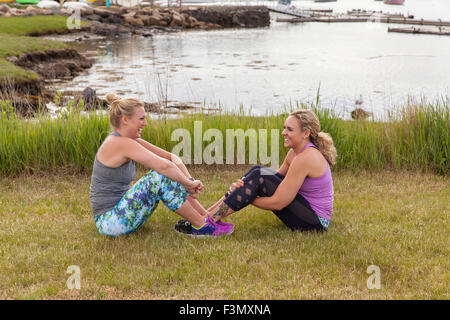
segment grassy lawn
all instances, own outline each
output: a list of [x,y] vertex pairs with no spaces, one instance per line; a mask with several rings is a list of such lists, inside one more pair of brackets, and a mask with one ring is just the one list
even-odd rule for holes
[[[60,174],[25,175],[0,178],[0,298],[27,299],[121,299],[352,299],[449,299],[449,212],[448,201],[450,194],[449,177],[427,173],[359,171],[340,170],[334,173],[335,197],[334,214],[329,231],[323,234],[291,232],[272,213],[249,207],[227,219],[235,224],[235,231],[231,236],[217,239],[195,239],[174,233],[173,226],[179,218],[161,204],[147,223],[135,234],[114,239],[99,235],[94,225],[89,203],[89,175],[64,176]],[[211,205],[246,168],[222,168],[196,168],[191,170],[194,176],[204,181],[206,189],[199,199],[206,206]],[[66,272],[69,265],[78,265],[81,271],[81,290],[69,290],[65,284],[69,276]],[[367,289],[367,268],[371,265],[379,266],[381,273],[381,289]]]
[[59,33],[67,31],[66,21],[68,17],[53,15],[51,16],[17,17],[4,17],[0,18],[0,79],[7,77],[14,79],[20,78],[34,79],[38,76],[32,72],[26,71],[16,66],[9,62],[4,60],[5,56],[19,55],[27,52],[40,51],[44,50],[66,48],[67,44],[61,42],[43,39],[36,37],[30,37],[26,35],[54,33]]
[[0,79],[8,77],[12,79],[22,78],[31,79],[37,78],[37,74],[33,72],[25,70],[3,59],[8,56],[20,55],[27,52],[40,51],[54,49],[67,48],[66,44],[61,42],[31,37],[19,36],[0,33]]
[[67,17],[63,16],[53,15],[48,16],[19,17],[4,17],[0,18],[0,33],[4,33],[13,35],[22,36],[30,35],[35,34],[58,33],[65,32],[67,29]]

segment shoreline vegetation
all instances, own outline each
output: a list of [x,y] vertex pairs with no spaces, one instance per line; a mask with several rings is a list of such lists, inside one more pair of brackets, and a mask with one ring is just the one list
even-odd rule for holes
[[[309,108],[314,110],[318,116],[321,124],[321,131],[329,133],[333,138],[338,154],[336,169],[367,170],[416,170],[444,175],[448,175],[450,170],[449,147],[450,135],[449,98],[431,103],[409,104],[390,116],[386,122],[370,120],[351,121],[343,120],[331,110],[322,108],[317,104],[298,104],[295,108]],[[62,112],[58,118],[52,118],[43,113],[32,119],[24,119],[16,115],[13,107],[8,101],[0,103],[0,175],[16,175],[21,173],[52,172],[62,170],[68,173],[83,173],[91,171],[94,155],[110,131],[108,116],[100,110],[87,113],[83,111],[83,100],[76,104],[68,103],[67,112]],[[195,113],[172,119],[163,116],[158,119],[148,119],[149,124],[141,134],[144,139],[169,151],[180,144],[180,136],[172,138],[176,129],[183,128],[191,138],[185,142],[188,147],[180,151],[180,156],[185,156],[195,163],[195,147],[199,140],[201,145],[200,153],[208,152],[220,166],[225,166],[229,157],[225,152],[227,145],[227,130],[241,131],[244,140],[231,137],[234,144],[231,164],[239,164],[236,159],[245,159],[243,164],[251,164],[250,157],[262,164],[261,150],[269,157],[273,157],[272,143],[279,143],[274,152],[279,152],[278,158],[282,161],[288,151],[283,146],[281,133],[284,121],[289,110],[282,114],[262,116],[252,116],[242,108],[237,114],[221,114]],[[220,137],[213,136],[205,137],[205,132],[212,128]],[[201,124],[200,138],[195,130],[195,121]],[[253,135],[255,144],[252,150],[249,135]],[[267,137],[261,137],[260,129],[266,130]],[[275,128],[274,137],[270,136]],[[217,145],[219,149],[211,150]],[[259,150],[259,156],[254,155]]]

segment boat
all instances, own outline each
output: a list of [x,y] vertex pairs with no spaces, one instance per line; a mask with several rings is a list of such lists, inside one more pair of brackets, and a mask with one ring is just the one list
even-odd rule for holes
[[40,0],[17,0],[14,2],[18,3],[23,4],[36,4],[40,2]]
[[396,5],[400,5],[404,4],[405,0],[384,0],[383,3],[386,4]]

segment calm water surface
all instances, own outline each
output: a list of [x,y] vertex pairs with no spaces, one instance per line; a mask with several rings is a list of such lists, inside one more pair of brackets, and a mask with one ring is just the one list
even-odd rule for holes
[[[292,24],[275,22],[277,14],[271,14],[271,26],[266,28],[207,31],[186,31],[155,36],[151,38],[136,38],[86,43],[85,46],[98,50],[94,67],[87,74],[78,77],[64,87],[72,90],[83,89],[87,86],[92,86],[100,96],[110,92],[137,97],[147,101],[162,101],[167,99],[173,104],[179,102],[211,106],[219,106],[229,111],[237,110],[241,106],[255,114],[277,113],[298,102],[315,102],[319,86],[321,106],[333,108],[345,118],[355,108],[355,100],[363,100],[363,108],[373,112],[378,117],[384,117],[386,112],[406,102],[409,97],[419,98],[424,97],[431,101],[450,94],[450,36],[416,35],[387,32],[388,25],[377,23],[314,23]],[[350,9],[382,10],[386,12],[412,14],[417,18],[450,20],[450,0],[407,0],[403,6],[390,6],[374,0],[340,0],[329,3],[315,3],[311,1],[293,1],[296,7],[333,8],[335,12],[345,12]]]

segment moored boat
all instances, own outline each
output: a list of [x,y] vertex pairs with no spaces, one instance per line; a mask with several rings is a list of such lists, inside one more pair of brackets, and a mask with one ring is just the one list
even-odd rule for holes
[[400,5],[404,4],[405,0],[384,0],[384,4]]

